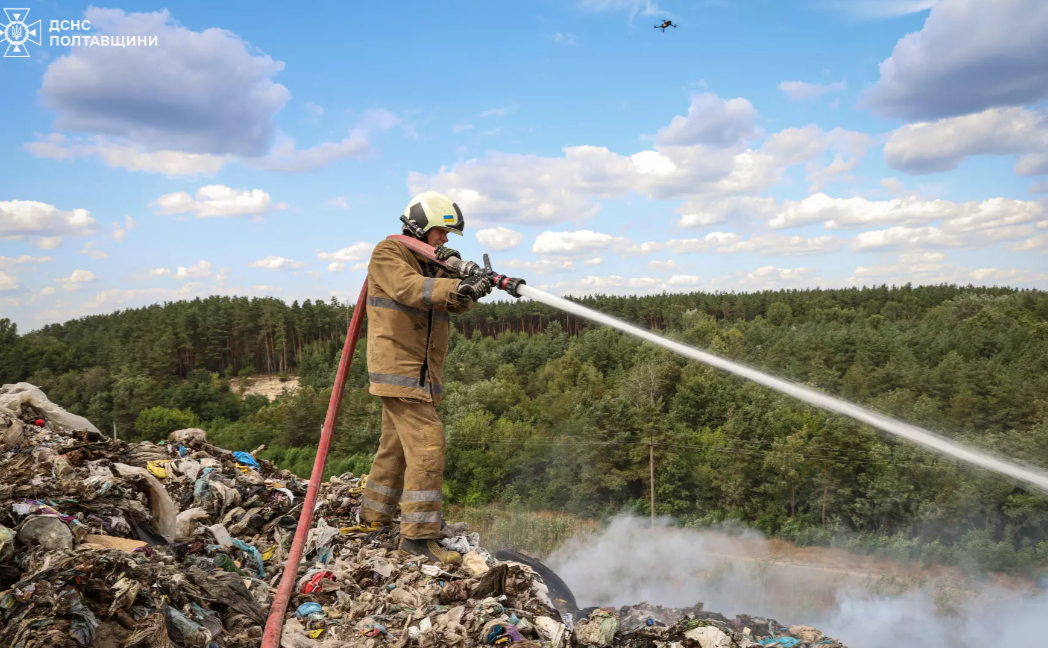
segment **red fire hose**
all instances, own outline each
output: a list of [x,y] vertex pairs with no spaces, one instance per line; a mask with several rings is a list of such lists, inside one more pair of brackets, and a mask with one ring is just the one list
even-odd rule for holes
[[[285,616],[295,583],[305,544],[311,524],[335,427],[343,396],[344,390],[356,345],[365,314],[368,283],[365,279],[350,323],[335,380],[305,500],[278,590],[272,604],[261,648],[278,648],[280,641]],[[401,242],[415,252],[446,268],[445,264],[435,259],[433,247],[407,236],[393,235],[388,238]]]
[[336,423],[352,359],[365,314],[368,283],[365,278],[349,327],[336,376],[307,493],[290,552],[287,558],[279,588],[271,608],[262,643],[262,648],[278,648],[286,611],[297,577],[298,568],[311,524]]

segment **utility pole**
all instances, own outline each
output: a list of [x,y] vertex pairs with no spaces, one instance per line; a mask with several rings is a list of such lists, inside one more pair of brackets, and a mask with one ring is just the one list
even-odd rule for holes
[[112,424],[113,426],[113,439],[117,441],[117,430],[115,421],[114,420]]
[[655,529],[655,486],[654,455],[654,445],[653,440],[649,440],[649,455],[650,477],[650,508],[651,528]]

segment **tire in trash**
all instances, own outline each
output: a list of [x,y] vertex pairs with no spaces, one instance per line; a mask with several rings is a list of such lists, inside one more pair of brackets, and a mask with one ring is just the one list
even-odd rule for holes
[[538,560],[512,550],[504,549],[496,552],[495,557],[501,561],[510,561],[524,564],[533,569],[539,576],[548,589],[550,598],[557,607],[563,606],[565,611],[575,614],[579,611],[573,594],[565,582],[550,569]]

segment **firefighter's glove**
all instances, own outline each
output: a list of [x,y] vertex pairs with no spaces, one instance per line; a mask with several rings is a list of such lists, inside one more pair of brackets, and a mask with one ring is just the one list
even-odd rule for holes
[[492,282],[487,277],[476,275],[461,280],[457,293],[461,296],[476,301],[490,293],[492,289]]
[[443,245],[440,245],[435,248],[435,256],[437,260],[443,262],[452,257],[462,258],[460,253],[456,250],[450,248]]

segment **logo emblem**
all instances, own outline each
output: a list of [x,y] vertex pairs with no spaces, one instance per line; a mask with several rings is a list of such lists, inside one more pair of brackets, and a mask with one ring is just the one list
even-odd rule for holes
[[30,10],[26,8],[5,8],[4,11],[9,23],[0,27],[0,43],[7,42],[7,48],[4,54],[4,58],[28,58],[29,54],[25,43],[30,43],[41,46],[41,20],[27,25],[26,21]]
[[455,216],[451,215],[444,215],[443,218],[445,224],[454,224],[455,222]]

